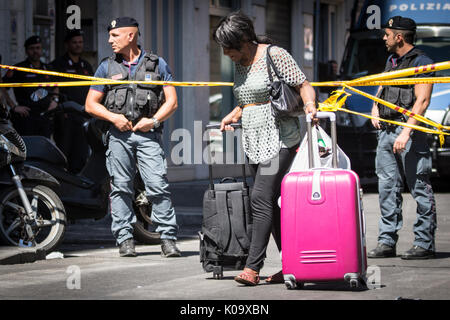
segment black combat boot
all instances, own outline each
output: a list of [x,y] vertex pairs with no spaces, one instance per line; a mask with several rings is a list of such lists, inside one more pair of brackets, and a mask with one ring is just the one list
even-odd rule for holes
[[432,250],[428,250],[418,246],[413,246],[410,250],[406,251],[401,257],[401,259],[406,260],[416,260],[431,259],[435,257],[435,252]]
[[367,258],[383,258],[396,257],[396,248],[387,245],[382,243],[379,243],[377,247],[369,252],[367,256],[369,257]]
[[137,255],[135,249],[135,243],[133,239],[129,239],[120,244],[119,253],[121,257],[136,257]]
[[161,242],[161,255],[168,258],[171,257],[181,257],[181,253],[179,249],[177,248],[175,240],[166,239],[162,239]]

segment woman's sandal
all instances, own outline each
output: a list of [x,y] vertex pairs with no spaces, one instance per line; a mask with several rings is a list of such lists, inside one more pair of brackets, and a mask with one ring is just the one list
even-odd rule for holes
[[282,271],[279,272],[273,275],[266,278],[265,282],[271,284],[277,284],[284,283],[284,279]]
[[241,284],[243,284],[249,286],[255,286],[259,284],[260,280],[259,274],[250,269],[244,269],[244,271],[239,275],[234,278],[235,281]]

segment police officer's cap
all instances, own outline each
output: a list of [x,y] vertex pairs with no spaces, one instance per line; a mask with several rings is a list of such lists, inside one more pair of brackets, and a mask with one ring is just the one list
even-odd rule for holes
[[108,28],[108,32],[114,29],[122,28],[127,27],[135,27],[139,28],[139,24],[138,23],[134,18],[126,17],[115,18],[109,25]]
[[385,28],[400,30],[405,30],[416,31],[416,24],[414,20],[409,18],[399,16],[395,16],[391,18],[390,18],[387,23],[384,27]]
[[65,37],[65,40],[63,41],[67,42],[71,40],[73,38],[79,36],[84,36],[84,32],[80,29],[76,29],[68,31]]
[[42,42],[40,37],[38,36],[33,36],[29,38],[25,41],[24,47],[26,48],[32,45],[39,44]]

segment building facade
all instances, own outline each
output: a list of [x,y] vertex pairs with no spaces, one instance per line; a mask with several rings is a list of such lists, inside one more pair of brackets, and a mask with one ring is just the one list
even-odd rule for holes
[[[69,20],[74,18],[75,11],[68,10],[72,5],[80,8],[80,24],[85,33],[85,57],[96,67],[101,60],[111,54],[106,26],[117,16],[133,16],[139,21],[141,30],[141,46],[162,56],[168,62],[177,81],[233,81],[233,65],[212,39],[212,31],[222,17],[235,10],[241,10],[254,20],[257,34],[266,34],[278,44],[290,51],[310,81],[318,80],[318,63],[325,63],[330,60],[335,60],[339,63],[344,51],[346,39],[351,22],[352,9],[361,3],[356,0],[143,0],[0,0],[0,50],[5,64],[13,64],[24,59],[23,44],[26,38],[37,33],[44,39],[45,61],[50,61],[64,52],[63,38]],[[216,123],[235,106],[231,87],[207,88],[178,87],[177,91],[179,96],[179,111],[166,123],[164,141],[169,168],[168,172],[170,181],[187,181],[207,178],[208,171],[203,158],[203,151],[206,144],[203,138],[203,130],[208,123]]]

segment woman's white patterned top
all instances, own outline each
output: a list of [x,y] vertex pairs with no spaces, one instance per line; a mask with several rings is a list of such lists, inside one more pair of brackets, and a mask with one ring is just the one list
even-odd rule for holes
[[[237,62],[235,70],[235,78],[234,93],[239,105],[258,104],[244,108],[242,117],[243,135],[243,144],[245,152],[252,162],[257,163],[263,163],[277,156],[282,147],[290,147],[294,146],[300,142],[300,124],[298,118],[289,117],[277,120],[273,115],[269,101],[269,84],[270,84],[266,59],[267,49],[264,55],[259,58],[255,63],[247,67],[241,65]],[[280,74],[284,79],[287,84],[295,87],[299,86],[307,79],[292,56],[284,49],[279,47],[273,46],[270,51],[271,56]],[[275,74],[272,69],[273,78],[277,79]]]

